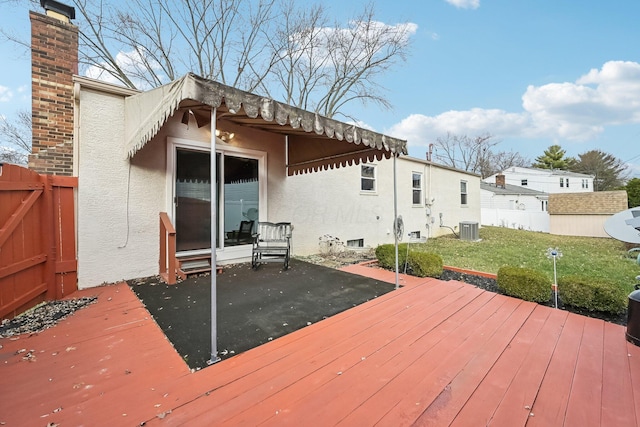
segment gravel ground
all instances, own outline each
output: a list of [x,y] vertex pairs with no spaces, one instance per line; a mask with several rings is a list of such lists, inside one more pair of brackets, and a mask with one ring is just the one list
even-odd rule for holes
[[343,266],[376,259],[375,252],[373,249],[354,250],[346,250],[346,249],[340,252],[322,253],[305,256],[298,256],[296,258],[306,262],[333,268],[339,268]]
[[77,310],[96,301],[98,297],[82,297],[84,298],[54,301],[43,303],[21,314],[10,320],[5,318],[0,326],[0,338],[6,338],[21,334],[34,333],[38,333],[55,325],[61,320],[72,314]]

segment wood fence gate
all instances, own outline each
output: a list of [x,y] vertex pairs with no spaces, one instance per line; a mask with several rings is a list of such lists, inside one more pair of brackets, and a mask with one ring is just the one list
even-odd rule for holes
[[20,166],[0,164],[0,318],[9,318],[45,300],[61,299],[77,290],[77,269],[75,235],[74,190],[78,182],[76,177],[65,177],[49,175],[42,175]]

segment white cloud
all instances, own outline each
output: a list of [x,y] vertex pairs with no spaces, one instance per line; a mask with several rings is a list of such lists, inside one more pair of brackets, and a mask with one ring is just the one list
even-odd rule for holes
[[456,7],[456,8],[471,9],[477,9],[480,5],[480,0],[444,0],[448,3]]
[[10,102],[13,97],[13,93],[9,87],[4,86],[0,85],[0,102]]
[[[138,89],[145,90],[151,89],[151,86],[141,79],[137,79],[131,76],[149,74],[145,70],[145,64],[149,63],[155,70],[160,68],[150,60],[145,60],[141,55],[140,50],[133,50],[129,52],[119,52],[116,56],[116,62],[121,69],[129,76]],[[108,63],[102,63],[101,67],[95,66],[89,66],[85,73],[85,76],[114,84],[123,85],[120,81],[106,70],[113,69]]]
[[590,140],[601,134],[606,126],[640,123],[640,64],[635,62],[611,61],[604,64],[600,70],[594,69],[577,79],[575,83],[552,83],[541,86],[529,86],[522,97],[523,110],[519,112],[508,112],[503,110],[475,108],[467,111],[449,111],[435,116],[411,115],[392,127],[387,133],[408,140],[411,146],[425,146],[448,133],[473,136],[483,133],[489,133],[500,138],[507,137],[561,139],[580,141]]
[[[414,23],[403,23],[392,25],[377,21],[368,22],[351,20],[347,28],[325,27],[314,28],[311,32],[303,32],[295,33],[290,36],[292,44],[297,52],[292,55],[305,57],[308,63],[312,63],[316,66],[331,63],[330,57],[349,56],[348,62],[366,61],[373,48],[377,54],[384,53],[386,47],[390,44],[406,44],[417,31],[418,25]],[[340,47],[339,40],[351,40],[354,42],[346,47]],[[282,58],[292,54],[283,50]],[[310,52],[309,47],[313,48],[313,58],[308,56]],[[356,52],[360,52],[359,58]]]

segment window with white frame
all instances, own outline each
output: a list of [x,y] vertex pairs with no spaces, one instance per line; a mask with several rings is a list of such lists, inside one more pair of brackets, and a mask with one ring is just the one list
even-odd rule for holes
[[413,205],[422,205],[422,173],[412,172],[412,197]]
[[564,186],[564,178],[560,177],[562,178],[559,178],[560,186],[562,189]]
[[467,181],[460,181],[460,189],[461,201],[461,205],[467,205],[468,203],[467,185]]
[[361,239],[357,239],[347,240],[347,247],[355,247],[360,248],[364,247],[364,240],[362,237]]
[[521,186],[528,186],[528,180],[526,179],[522,179],[521,182]]
[[569,188],[569,178],[566,178],[566,188]]
[[376,169],[375,165],[361,165],[361,191],[368,192],[376,192]]

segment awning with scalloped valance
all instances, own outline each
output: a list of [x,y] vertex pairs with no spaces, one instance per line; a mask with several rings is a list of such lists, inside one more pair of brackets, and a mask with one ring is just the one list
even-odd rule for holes
[[224,118],[236,124],[288,136],[288,171],[289,175],[373,161],[396,154],[407,154],[407,145],[405,141],[335,120],[231,87],[188,73],[180,79],[160,87],[128,97],[125,102],[126,155],[131,157],[154,137],[169,118],[180,109],[192,112],[199,125],[209,124],[212,107],[226,114]]

